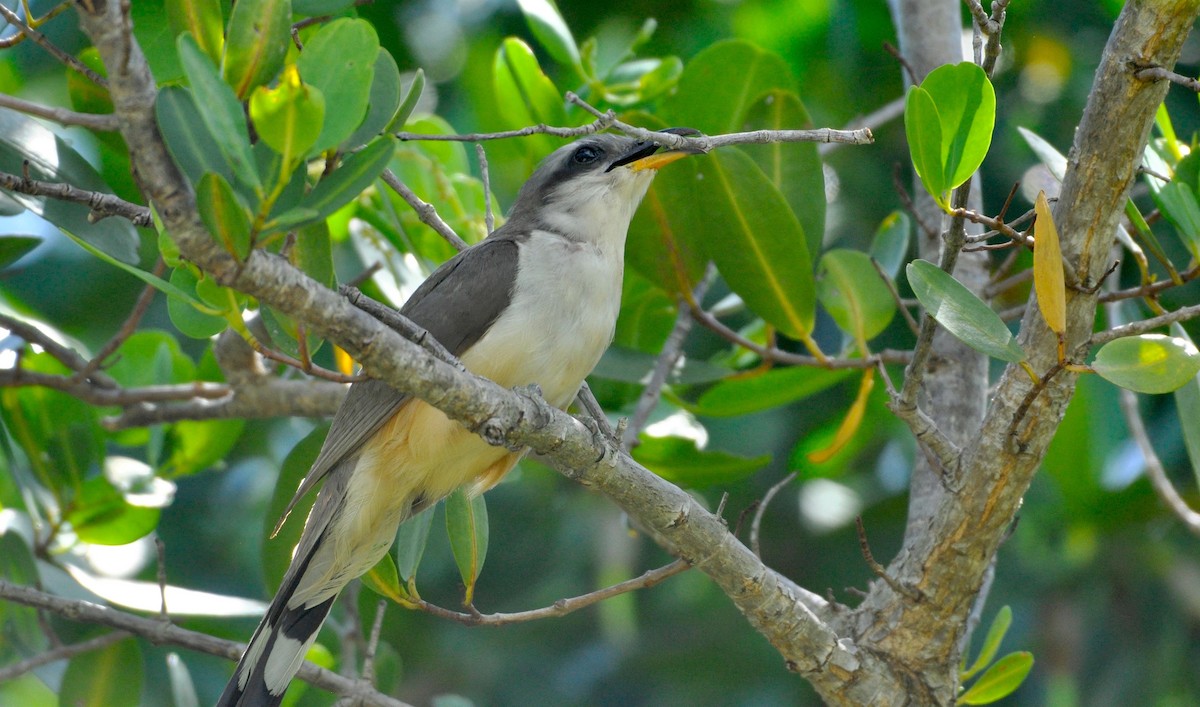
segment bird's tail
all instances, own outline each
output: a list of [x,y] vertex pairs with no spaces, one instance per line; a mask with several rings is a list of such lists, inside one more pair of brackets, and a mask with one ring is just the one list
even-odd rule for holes
[[217,703],[217,707],[275,707],[280,704],[291,680],[299,669],[309,648],[313,643],[336,598],[336,594],[314,606],[287,607],[312,554],[285,576],[284,584],[276,594],[264,618],[256,630],[231,679]]

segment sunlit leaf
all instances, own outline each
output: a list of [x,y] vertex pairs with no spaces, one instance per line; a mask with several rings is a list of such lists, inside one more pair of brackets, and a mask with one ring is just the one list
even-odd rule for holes
[[1016,652],[1005,656],[992,665],[958,700],[958,704],[982,705],[997,701],[1011,694],[1022,684],[1033,666],[1033,655],[1028,652]]
[[401,105],[401,76],[395,60],[387,50],[381,47],[378,51],[374,65],[367,112],[362,122],[350,136],[342,143],[342,148],[355,148],[367,143],[381,133],[395,117]]
[[1171,392],[1185,385],[1200,372],[1200,352],[1192,342],[1186,339],[1158,334],[1146,334],[1116,339],[1101,347],[1091,365],[1099,375],[1118,386],[1141,393],[1158,394]]
[[702,488],[718,485],[730,485],[740,482],[770,463],[772,456],[768,454],[754,457],[743,457],[720,451],[700,450],[693,440],[680,437],[651,437],[643,435],[639,444],[632,453],[635,460],[666,480],[678,485],[690,488]]
[[325,100],[325,121],[313,151],[319,151],[334,147],[351,135],[364,120],[370,98],[375,66],[379,50],[379,39],[371,24],[361,19],[342,18],[325,25],[308,41],[297,62],[300,75],[304,82],[319,89]]
[[385,169],[395,152],[396,142],[392,136],[384,135],[377,138],[363,149],[349,156],[339,168],[321,180],[313,190],[301,200],[300,206],[267,225],[266,233],[285,227],[293,227],[305,221],[325,219],[364,191]]
[[737,132],[752,103],[774,89],[795,91],[795,82],[785,61],[776,54],[766,51],[745,40],[727,40],[709,46],[687,62],[675,93],[665,100],[660,114],[673,124],[695,128],[707,134]]
[[482,494],[471,496],[461,487],[446,498],[445,507],[447,532],[453,554],[465,587],[464,604],[469,606],[473,601],[475,585],[483,566],[487,554],[489,531],[487,508]]
[[942,140],[941,121],[937,114],[937,108],[930,94],[919,86],[911,86],[908,91],[905,104],[905,127],[908,144],[915,171],[929,194],[945,209],[947,201],[946,193],[949,188],[942,161]]
[[989,627],[979,654],[971,667],[964,671],[960,676],[960,682],[964,682],[989,665],[997,653],[1002,642],[1012,622],[1012,611],[1010,606],[1006,605],[999,610]]
[[911,262],[906,269],[909,282],[916,296],[930,316],[957,338],[976,350],[989,356],[1013,363],[1025,360],[1025,354],[1001,318],[967,288],[932,263],[919,259]]
[[[1174,397],[1187,453],[1195,476],[1200,482],[1200,375],[1188,381],[1174,392]],[[1177,323],[1172,325],[1171,332],[1174,336],[1191,341],[1181,325]]]
[[153,531],[157,524],[160,514],[160,509],[132,505],[126,501],[121,492],[103,476],[94,476],[84,481],[64,516],[80,540],[87,543],[106,545],[123,545],[143,537]]
[[294,64],[285,69],[276,87],[259,86],[250,95],[249,112],[257,133],[262,140],[283,158],[284,169],[290,173],[296,163],[316,142],[322,130],[326,107],[324,95],[316,87],[302,83]]
[[[566,124],[566,117],[562,95],[541,69],[531,48],[518,38],[506,38],[496,53],[493,68],[493,76],[495,95],[495,111],[505,127],[516,128],[538,124],[554,125],[558,126]],[[526,139],[537,146],[537,153],[545,154],[561,143],[543,134]]]
[[561,64],[575,68],[581,68],[580,53],[574,38],[561,15],[553,0],[518,0],[518,4],[533,34],[555,60]]
[[239,99],[244,99],[257,87],[272,80],[283,65],[290,44],[291,16],[291,0],[239,0],[234,5],[227,25],[225,49],[222,64],[222,75]]
[[697,416],[720,417],[740,416],[787,405],[812,396],[830,388],[851,375],[851,369],[832,370],[804,367],[776,368],[758,374],[744,375],[723,381],[706,390],[695,403],[686,405],[688,410]]
[[1183,242],[1193,257],[1200,258],[1200,204],[1195,190],[1185,183],[1177,181],[1172,181],[1153,193],[1154,200],[1163,214],[1177,230]]
[[389,133],[398,131],[405,126],[417,105],[425,86],[425,76],[423,70],[418,68],[414,74],[408,89],[390,122],[384,130]]
[[951,65],[945,65],[931,71],[921,83],[921,88],[930,95],[940,121],[942,174],[945,180],[945,188],[952,189],[967,181],[977,171],[989,149],[995,120],[996,102],[994,90],[983,69],[970,61]]
[[1051,331],[1061,335],[1065,333],[1066,325],[1066,313],[1064,267],[1057,230],[1044,192],[1039,192],[1035,205],[1036,216],[1034,262],[1034,285],[1037,296],[1038,307]]
[[175,652],[170,652],[167,657],[166,661],[174,707],[199,707],[199,699],[196,693],[195,686],[186,664],[180,655]]

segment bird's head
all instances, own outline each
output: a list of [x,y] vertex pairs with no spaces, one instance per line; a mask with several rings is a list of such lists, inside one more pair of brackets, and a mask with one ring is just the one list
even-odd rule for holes
[[[658,144],[618,135],[599,134],[586,137],[558,149],[545,159],[522,188],[510,214],[510,219],[572,238],[594,239],[606,235],[601,233],[619,230],[622,239],[634,212],[659,168],[692,153],[685,150],[661,150]],[[691,129],[676,128],[668,131],[683,135],[696,134]]]

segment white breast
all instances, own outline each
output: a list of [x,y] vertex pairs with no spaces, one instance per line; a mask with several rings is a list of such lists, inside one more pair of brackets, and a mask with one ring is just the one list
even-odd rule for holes
[[578,243],[544,231],[536,231],[521,245],[518,278],[511,302],[484,337],[461,358],[467,368],[508,388],[537,383],[547,401],[560,408],[568,405],[611,341],[620,304],[623,242]]

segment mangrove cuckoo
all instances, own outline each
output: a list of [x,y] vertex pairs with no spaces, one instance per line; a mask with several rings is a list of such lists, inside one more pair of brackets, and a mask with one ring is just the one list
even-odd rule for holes
[[[591,135],[557,150],[544,160],[520,191],[506,223],[482,241],[466,249],[437,269],[399,310],[433,336],[471,371],[506,387],[537,384],[550,405],[566,409],[612,339],[622,287],[624,245],[629,224],[658,167],[685,155],[686,151],[657,152],[659,145],[614,135]],[[524,452],[489,444],[427,403],[399,393],[377,379],[354,383],[336,415],[322,449],[291,504],[323,481],[281,585],[217,705],[278,705],[343,586],[371,569],[391,547],[400,523],[466,484],[474,493],[489,489],[516,464]],[[695,131],[672,129],[680,135]]]

